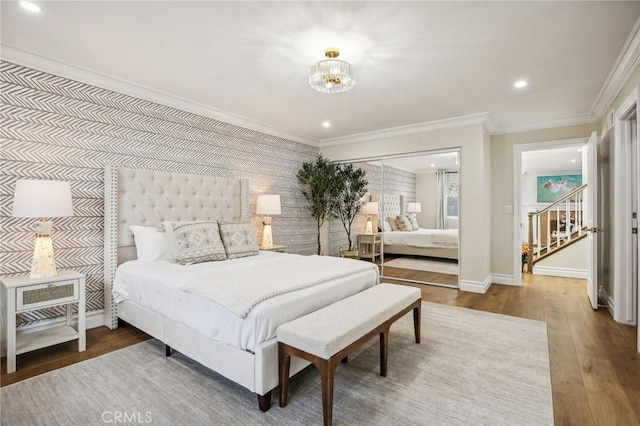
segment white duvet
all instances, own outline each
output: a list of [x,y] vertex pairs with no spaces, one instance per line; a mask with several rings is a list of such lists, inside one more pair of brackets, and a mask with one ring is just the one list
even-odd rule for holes
[[[374,264],[348,259],[339,259],[344,262],[356,262],[367,266],[362,270],[298,290],[285,293],[260,302],[243,318],[216,302],[196,294],[184,291],[183,286],[188,282],[202,276],[208,270],[231,275],[235,271],[251,272],[256,283],[265,277],[260,265],[266,263],[280,263],[292,255],[270,252],[260,252],[260,255],[237,259],[183,266],[166,261],[145,262],[133,261],[120,265],[116,273],[113,292],[116,303],[127,300],[159,313],[171,320],[181,323],[223,343],[245,350],[253,351],[256,345],[275,336],[276,329],[279,325],[314,311],[377,284],[378,270]],[[317,271],[309,270],[306,275],[312,275]]]
[[403,245],[416,247],[433,248],[450,248],[454,249],[458,248],[459,241],[457,229],[420,229],[416,231],[402,231],[384,232],[383,239],[385,245]]

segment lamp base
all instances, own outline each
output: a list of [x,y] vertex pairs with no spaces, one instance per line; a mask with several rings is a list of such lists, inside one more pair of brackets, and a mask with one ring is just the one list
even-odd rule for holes
[[366,234],[373,234],[372,224],[372,220],[371,216],[368,216],[366,224],[365,233]]
[[261,247],[264,248],[271,248],[273,247],[273,243],[272,232],[271,224],[267,223],[263,223],[263,230],[262,243]]
[[37,235],[36,238],[31,271],[30,278],[47,278],[56,277],[57,273],[53,249],[52,240],[49,235]]

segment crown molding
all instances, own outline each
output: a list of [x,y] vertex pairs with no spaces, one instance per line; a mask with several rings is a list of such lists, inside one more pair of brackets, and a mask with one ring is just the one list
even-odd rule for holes
[[339,137],[323,139],[320,140],[320,148],[376,140],[384,138],[388,138],[434,131],[438,130],[465,127],[476,125],[486,125],[487,121],[493,122],[488,112],[487,112],[420,123],[361,133]]
[[199,103],[136,83],[60,61],[54,60],[0,43],[0,59],[34,69],[102,88],[178,109],[248,129],[312,146],[319,147],[319,141],[311,138],[294,135],[282,130],[249,119],[244,117],[231,114],[213,108],[205,104]]
[[590,114],[600,121],[606,113],[605,109],[613,103],[616,98],[637,68],[640,63],[640,17],[635,24],[617,58],[606,80],[595,101]]
[[517,124],[513,125],[497,126],[492,134],[495,135],[539,130],[580,125],[597,123],[599,119],[591,114],[582,114],[563,118],[525,123]]

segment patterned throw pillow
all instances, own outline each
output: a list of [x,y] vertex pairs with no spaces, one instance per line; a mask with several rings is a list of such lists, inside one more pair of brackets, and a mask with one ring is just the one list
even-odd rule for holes
[[205,221],[201,222],[164,222],[165,229],[170,225],[171,231],[167,230],[173,237],[176,262],[184,265],[212,261],[224,260],[227,258],[222,240],[220,234],[218,223],[214,221]]
[[420,229],[416,217],[411,215],[409,215],[405,217],[407,217],[411,225],[413,231],[416,231]]
[[259,251],[252,225],[250,222],[243,222],[239,223],[220,223],[220,233],[228,259],[232,259],[249,256],[258,255]]
[[397,222],[395,217],[386,217],[386,221],[388,222],[391,227],[391,231],[398,231],[399,229]]
[[413,229],[409,220],[406,216],[400,215],[396,217],[396,221],[399,229],[401,231],[412,231]]

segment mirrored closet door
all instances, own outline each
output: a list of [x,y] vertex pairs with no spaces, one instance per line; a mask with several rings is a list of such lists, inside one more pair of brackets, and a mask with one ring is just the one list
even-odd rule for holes
[[[450,150],[368,160],[346,162],[340,164],[341,169],[357,183],[362,179],[367,180],[363,190],[350,196],[357,197],[356,213],[350,212],[347,206],[342,206],[347,215],[337,210],[336,216],[328,222],[329,234],[329,254],[374,262],[380,266],[381,275],[385,278],[450,287],[459,287],[459,207],[460,203],[459,178],[459,150]],[[348,194],[342,197],[348,199]]]
[[382,276],[389,278],[458,288],[459,276],[459,211],[460,193],[458,185],[459,167],[459,151],[431,153],[382,159],[384,180],[380,206],[380,219],[383,235]]

